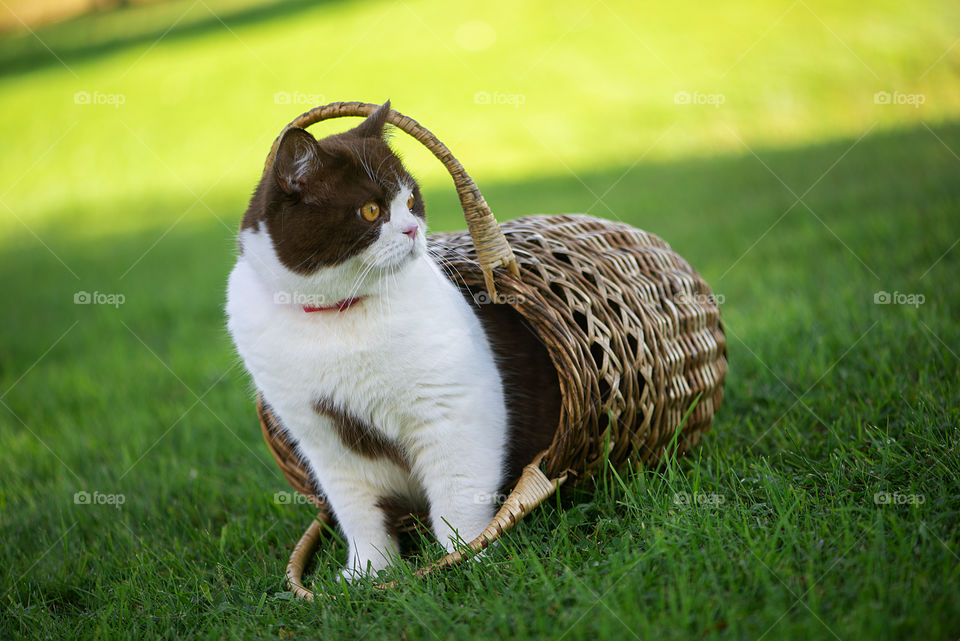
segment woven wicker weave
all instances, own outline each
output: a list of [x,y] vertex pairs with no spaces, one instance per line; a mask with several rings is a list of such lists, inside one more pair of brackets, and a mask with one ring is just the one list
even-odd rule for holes
[[[470,231],[430,235],[427,239],[453,282],[475,295],[489,295],[493,301],[508,303],[538,332],[557,370],[563,400],[553,444],[526,467],[521,477],[508,483],[512,490],[489,527],[461,553],[456,551],[418,573],[423,574],[457,562],[486,547],[570,479],[581,481],[593,475],[607,457],[615,467],[630,458],[651,465],[659,463],[673,441],[681,453],[697,443],[720,405],[727,368],[725,342],[718,306],[706,282],[660,238],[626,225],[582,215],[532,216],[497,224],[473,182],[446,147],[415,122],[393,111],[387,120],[423,142],[447,166],[458,188]],[[288,584],[299,598],[312,598],[312,593],[302,585],[302,572],[331,514],[282,428],[262,398],[257,406],[265,439],[289,483],[321,510],[296,546],[287,569]],[[305,126],[330,117],[369,115],[377,106],[360,103],[334,103],[303,114],[289,126]],[[412,518],[397,523],[402,529],[412,528]],[[673,439],[682,422],[681,438]]]

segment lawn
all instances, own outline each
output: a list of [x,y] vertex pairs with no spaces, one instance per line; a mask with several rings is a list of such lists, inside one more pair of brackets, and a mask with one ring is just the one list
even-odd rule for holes
[[[274,638],[797,639],[957,639],[960,634],[960,286],[960,6],[948,2],[849,4],[840,1],[653,5],[602,1],[581,5],[486,3],[474,13],[438,0],[344,3],[176,0],[89,16],[0,37],[0,278],[9,294],[0,325],[0,638]],[[275,501],[287,487],[261,439],[248,382],[223,327],[223,289],[234,258],[234,233],[273,137],[290,118],[320,101],[388,99],[442,138],[470,170],[499,218],[577,211],[629,222],[663,237],[701,272],[721,298],[731,364],[724,403],[700,449],[660,470],[623,469],[566,492],[525,519],[481,565],[472,563],[423,580],[409,578],[410,568],[438,556],[438,547],[425,541],[419,558],[395,571],[403,585],[385,593],[362,583],[311,604],[292,600],[282,578],[289,551],[313,515],[309,506]],[[429,222],[437,230],[460,228],[456,197],[439,164],[398,133],[395,141],[424,186]],[[309,574],[320,590],[331,590],[344,545],[327,543]],[[83,291],[99,304],[74,304]]]

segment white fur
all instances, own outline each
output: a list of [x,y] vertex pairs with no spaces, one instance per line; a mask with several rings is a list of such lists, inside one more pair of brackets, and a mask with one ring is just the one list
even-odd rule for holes
[[[506,413],[500,376],[480,323],[464,299],[426,252],[424,224],[405,208],[410,189],[403,189],[390,205],[390,220],[383,224],[379,239],[361,254],[336,267],[322,269],[306,277],[291,272],[279,262],[266,228],[241,232],[243,252],[229,278],[227,309],[229,331],[254,382],[296,441],[336,515],[350,548],[344,578],[385,568],[398,551],[376,502],[381,496],[400,495],[429,509],[433,532],[449,551],[455,549],[455,537],[468,542],[484,531],[495,511],[491,500],[502,482],[506,443]],[[322,397],[370,424],[401,446],[413,466],[411,474],[385,459],[370,460],[342,446],[329,419],[316,413],[312,405]],[[345,311],[304,313],[302,304],[327,304],[358,296],[367,297]],[[402,232],[415,223],[420,228],[413,240]]]

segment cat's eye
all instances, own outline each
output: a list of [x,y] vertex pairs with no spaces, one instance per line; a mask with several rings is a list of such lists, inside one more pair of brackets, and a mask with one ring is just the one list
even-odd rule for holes
[[406,204],[408,208],[412,210],[413,207],[415,202],[415,199],[413,194],[411,194],[408,199]]
[[377,220],[380,216],[380,208],[378,204],[374,202],[369,202],[360,207],[360,215],[366,220],[370,222]]

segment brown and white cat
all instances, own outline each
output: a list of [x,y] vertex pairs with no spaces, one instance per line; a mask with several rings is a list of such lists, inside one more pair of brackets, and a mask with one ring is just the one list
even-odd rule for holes
[[[532,455],[549,444],[560,407],[556,376],[545,351],[513,311],[486,304],[486,332],[502,338],[490,343],[476,307],[453,285],[427,251],[425,213],[420,188],[385,142],[383,127],[390,108],[389,101],[354,129],[319,140],[301,128],[284,132],[272,167],[265,170],[244,217],[239,238],[240,254],[229,279],[226,308],[229,331],[254,382],[294,440],[323,491],[348,542],[350,555],[341,576],[348,579],[385,568],[398,553],[396,537],[389,527],[396,503],[429,512],[433,533],[448,550],[479,535],[493,517],[498,490]],[[509,423],[511,404],[532,402],[546,409]],[[530,390],[534,399],[505,396],[505,380],[509,391]],[[498,359],[521,363],[528,371],[498,367]]]

